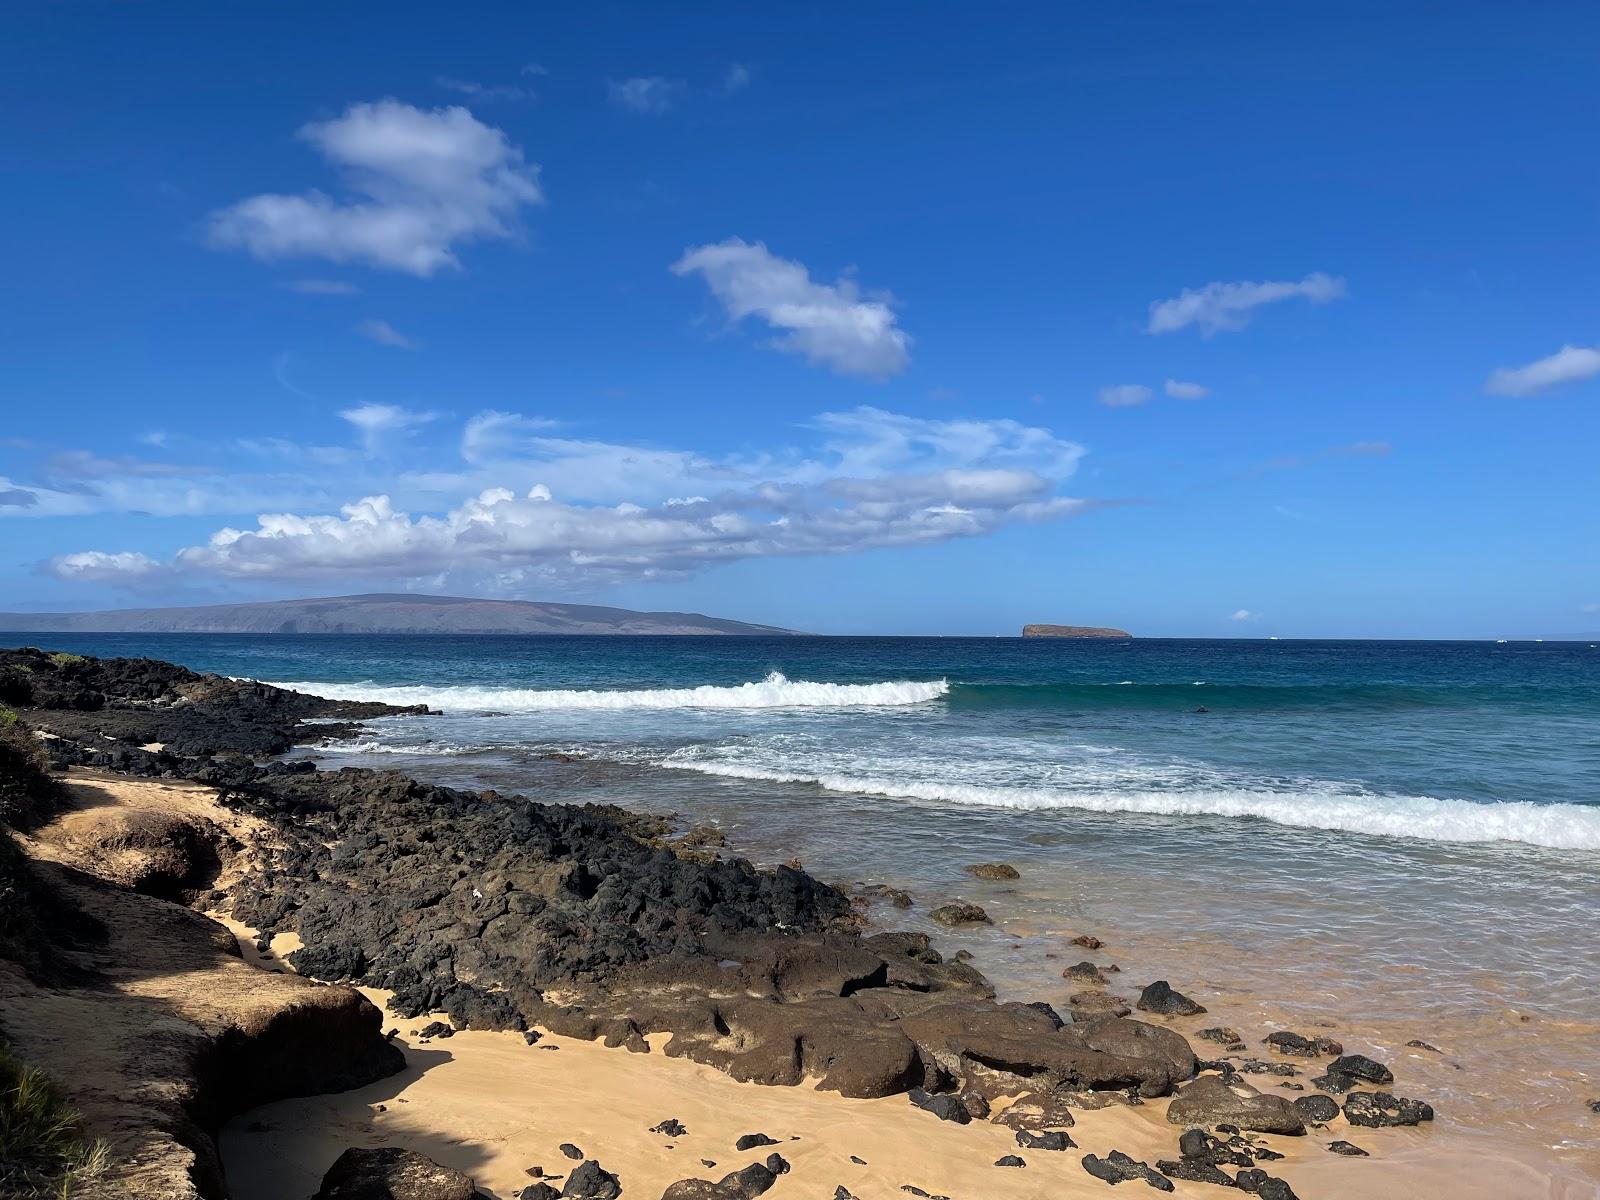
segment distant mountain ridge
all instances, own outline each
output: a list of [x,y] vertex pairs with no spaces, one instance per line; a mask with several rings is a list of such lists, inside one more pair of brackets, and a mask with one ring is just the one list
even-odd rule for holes
[[435,634],[473,635],[520,634],[797,635],[792,630],[683,612],[647,612],[600,606],[405,594],[362,595],[185,607],[110,610],[78,613],[0,613],[0,631],[72,633]]

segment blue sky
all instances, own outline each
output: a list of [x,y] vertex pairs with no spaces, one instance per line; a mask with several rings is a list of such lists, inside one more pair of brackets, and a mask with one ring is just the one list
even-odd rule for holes
[[1033,620],[1120,624],[1142,634],[1211,636],[1559,636],[1600,629],[1600,154],[1600,11],[1576,5],[1032,5],[670,6],[28,4],[0,17],[8,120],[0,134],[8,285],[0,296],[0,609],[66,609],[406,589],[686,608],[827,632],[1002,633]]

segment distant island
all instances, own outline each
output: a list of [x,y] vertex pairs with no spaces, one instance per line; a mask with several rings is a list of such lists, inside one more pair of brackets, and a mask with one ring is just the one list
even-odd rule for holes
[[1028,624],[1023,627],[1022,636],[1026,638],[1100,638],[1123,639],[1132,638],[1131,634],[1124,630],[1116,628],[1045,624]]
[[76,613],[0,613],[0,631],[66,633],[361,634],[513,635],[518,634],[726,635],[758,636],[795,635],[792,630],[682,612],[645,612],[602,606],[407,594],[361,595],[186,607],[131,609]]

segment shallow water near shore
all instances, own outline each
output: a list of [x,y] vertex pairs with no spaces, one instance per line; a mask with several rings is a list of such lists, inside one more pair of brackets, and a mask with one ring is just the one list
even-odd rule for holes
[[[875,920],[928,930],[925,913],[954,896],[984,904],[997,925],[938,934],[947,950],[964,945],[1009,996],[1065,1002],[1061,968],[1084,957],[1121,966],[1112,987],[1127,996],[1159,976],[1213,1010],[1183,1027],[1230,1023],[1254,1043],[1272,1028],[1328,1028],[1351,1049],[1392,1063],[1397,1091],[1435,1104],[1439,1139],[1476,1129],[1541,1156],[1575,1188],[1600,1173],[1600,1120],[1584,1103],[1600,1096],[1600,938],[1600,650],[1583,643],[1064,642],[999,639],[399,638],[32,635],[54,649],[157,657],[333,696],[430,704],[441,715],[374,722],[370,738],[306,751],[324,764],[396,768],[433,781],[525,792],[537,799],[606,801],[718,824],[735,850],[768,862],[797,858],[832,882],[883,881],[912,891],[914,909],[873,908]],[[1016,865],[1018,882],[977,882],[960,867],[993,859]],[[1092,955],[1068,943],[1084,931],[1107,943]]]

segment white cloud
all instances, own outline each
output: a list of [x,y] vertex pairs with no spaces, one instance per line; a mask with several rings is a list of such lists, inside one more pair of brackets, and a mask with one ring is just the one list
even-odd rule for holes
[[[267,513],[250,529],[225,528],[161,566],[176,577],[417,579],[452,574],[464,579],[567,585],[682,576],[714,564],[759,557],[840,554],[982,535],[1009,524],[1060,518],[1081,511],[1086,503],[1057,492],[1084,452],[1046,430],[1010,421],[928,421],[870,408],[818,417],[819,454],[783,453],[718,460],[690,452],[541,437],[506,413],[479,414],[462,446],[478,456],[536,451],[535,469],[557,477],[608,474],[618,489],[632,481],[638,500],[579,504],[549,484],[486,487],[441,513],[411,515],[385,494],[372,494],[333,513]],[[119,557],[90,552],[54,560],[50,568],[64,578],[113,579]],[[411,416],[382,405],[343,414],[360,428],[393,429]],[[147,578],[151,562],[141,556],[124,564],[131,579]],[[517,459],[493,464],[510,476]]]
[[780,333],[770,344],[781,351],[803,355],[810,363],[827,365],[836,372],[882,378],[899,373],[908,366],[911,337],[898,327],[892,297],[863,298],[854,280],[842,279],[832,285],[813,282],[804,264],[772,255],[763,243],[747,243],[736,237],[718,243],[689,248],[670,269],[681,277],[698,272],[734,322],[756,316]]
[[315,257],[338,262],[358,262],[426,277],[443,268],[460,266],[453,247],[459,242],[515,237],[521,207],[543,201],[537,171],[501,130],[481,123],[467,109],[455,106],[427,111],[390,99],[352,106],[340,118],[306,125],[298,133],[343,174],[352,197],[341,201],[319,191],[256,195],[212,214],[208,236],[215,246],[245,249],[260,258]]
[[636,113],[658,115],[666,112],[673,106],[683,89],[682,82],[657,76],[631,78],[621,81],[608,81],[608,96],[613,105]]
[[1490,394],[1519,397],[1527,396],[1557,385],[1584,380],[1600,374],[1600,347],[1582,347],[1564,345],[1557,353],[1518,368],[1502,368],[1493,372],[1485,383],[1485,391]]
[[1253,622],[1261,619],[1262,614],[1243,608],[1241,608],[1232,613],[1229,619],[1236,622]]
[[1187,382],[1169,378],[1165,381],[1164,388],[1165,394],[1171,398],[1183,400],[1197,400],[1206,398],[1210,393],[1210,388],[1195,382]]
[[1586,604],[1582,606],[1582,611],[1587,614],[1600,613],[1600,603],[1594,603],[1592,604]]
[[356,295],[360,289],[345,281],[310,278],[292,281],[284,285],[289,290],[308,295],[343,296]]
[[1260,282],[1213,282],[1200,289],[1186,289],[1177,297],[1151,303],[1147,332],[1153,334],[1173,332],[1196,324],[1206,337],[1221,331],[1238,331],[1247,326],[1252,310],[1263,305],[1300,297],[1319,305],[1342,297],[1347,293],[1344,279],[1317,272],[1297,282],[1280,281]]
[[354,328],[357,333],[366,338],[381,345],[407,349],[417,349],[419,344],[412,339],[402,334],[388,322],[381,319],[371,318],[359,322]]
[[729,65],[723,76],[721,88],[724,95],[731,95],[748,87],[752,79],[751,72],[745,64],[734,63]]
[[1125,384],[1106,387],[1100,390],[1097,398],[1100,403],[1108,407],[1129,407],[1145,405],[1152,397],[1153,393],[1149,387],[1138,384]]
[[52,560],[50,566],[53,573],[64,580],[87,582],[112,582],[122,584],[131,584],[163,572],[167,569],[159,562],[141,553],[133,552],[108,553],[97,551],[90,551],[62,555]]
[[397,406],[371,403],[341,411],[339,416],[358,430],[369,453],[380,449],[389,435],[400,434],[437,420],[437,413],[404,409]]

